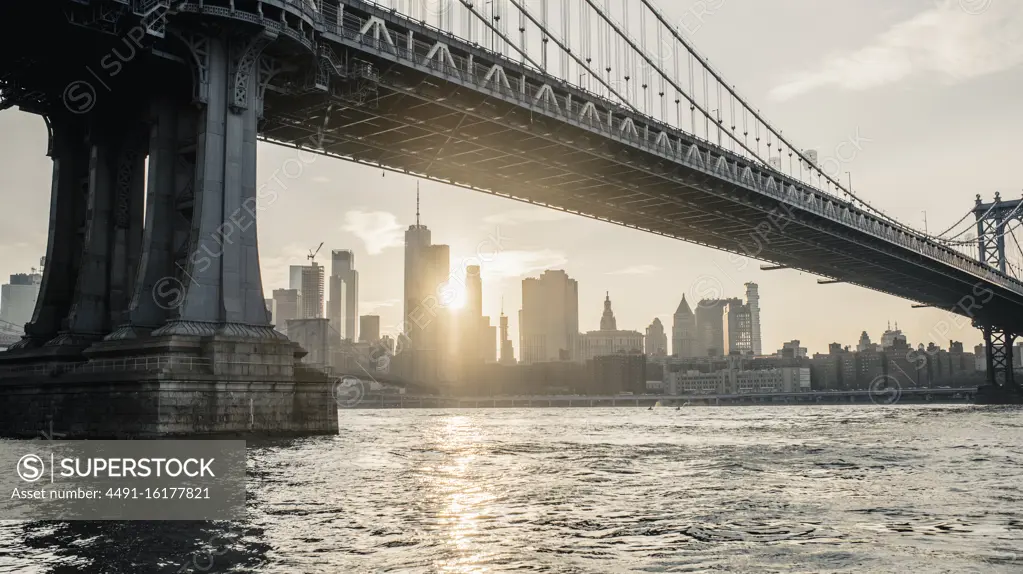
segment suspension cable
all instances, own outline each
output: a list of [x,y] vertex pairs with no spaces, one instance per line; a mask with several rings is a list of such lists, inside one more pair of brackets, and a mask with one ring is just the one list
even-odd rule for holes
[[[677,31],[664,17],[657,8],[653,6],[649,0],[640,0],[669,31],[675,39],[683,45],[703,65],[705,72],[709,72],[717,81],[724,83],[723,77],[714,70],[706,59],[698,53],[692,45],[681,36]],[[818,173],[854,200],[893,225],[910,233],[928,238],[929,236],[910,227],[889,216],[879,209],[874,207],[850,191],[845,189],[841,184],[828,174],[818,169]],[[749,108],[751,113],[768,129],[769,135],[773,132],[777,138],[791,149],[796,149],[775,130],[770,125],[760,114],[753,110],[737,92],[726,84],[725,86],[729,93]],[[795,154],[809,165],[814,165],[802,152],[797,150]],[[756,157],[762,160],[757,152]]]
[[[965,213],[963,217],[952,225],[947,229],[940,233],[935,236],[937,239],[942,237],[956,227],[961,223],[967,219],[972,212],[972,210],[970,210]],[[983,215],[985,216],[988,214],[986,213]],[[990,212],[990,209],[987,211]]]

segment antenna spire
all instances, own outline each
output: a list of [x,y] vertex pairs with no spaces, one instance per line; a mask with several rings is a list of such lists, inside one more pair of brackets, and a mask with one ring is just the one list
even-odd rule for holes
[[419,186],[419,182],[417,180],[417,185],[416,208],[416,226],[418,227],[420,224],[420,201],[419,194],[420,190]]

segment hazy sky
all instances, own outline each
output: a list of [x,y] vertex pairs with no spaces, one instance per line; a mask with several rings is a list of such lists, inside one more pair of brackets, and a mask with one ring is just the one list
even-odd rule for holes
[[[851,172],[855,192],[904,222],[922,228],[925,209],[932,233],[950,225],[971,208],[975,194],[1018,197],[1019,133],[1023,133],[1023,110],[1018,103],[1023,83],[1023,1],[1005,0],[659,0],[666,14],[686,25],[698,49],[798,147],[818,149],[823,160],[843,142],[859,136],[862,149],[842,168]],[[722,252],[431,182],[422,182],[422,222],[432,229],[434,242],[450,244],[453,268],[480,252],[483,258],[484,312],[497,318],[503,300],[518,354],[517,312],[521,302],[521,279],[549,268],[562,268],[579,281],[580,329],[597,329],[605,291],[610,291],[619,328],[642,331],[657,316],[670,328],[672,313],[684,293],[691,300],[706,296],[741,296],[746,280],[760,284],[764,351],[772,351],[797,338],[812,352],[824,352],[831,341],[854,345],[863,329],[877,342],[888,321],[897,321],[912,343],[958,339],[971,346],[979,341],[979,332],[935,309],[913,310],[909,302],[848,285],[817,285],[815,276],[792,271],[761,272],[756,261],[741,267]],[[401,321],[404,229],[414,221],[416,179],[320,156],[297,177],[284,180],[288,188],[260,215],[259,232],[264,291],[287,286],[288,265],[305,263],[308,250],[326,242],[318,261],[329,262],[329,249],[354,249],[360,277],[361,314],[381,314],[384,332]],[[0,113],[0,276],[28,271],[45,252],[51,164],[45,153],[45,128],[41,119],[15,110]],[[260,144],[259,182],[266,182],[296,152]]]

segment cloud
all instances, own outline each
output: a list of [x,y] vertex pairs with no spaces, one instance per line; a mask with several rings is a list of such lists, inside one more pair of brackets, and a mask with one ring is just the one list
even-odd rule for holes
[[360,314],[372,314],[372,312],[378,309],[393,307],[401,303],[401,299],[386,299],[388,300],[376,301],[359,301],[359,310]]
[[921,74],[932,74],[951,84],[1007,70],[1023,63],[1023,3],[1016,0],[990,2],[980,14],[970,14],[963,8],[962,0],[941,0],[938,5],[892,27],[855,51],[830,55],[815,69],[795,73],[769,92],[775,100],[786,100],[825,87],[832,86],[848,90],[866,90],[893,83]]
[[563,252],[548,250],[539,250],[537,251],[502,251],[497,254],[493,261],[481,263],[481,275],[483,279],[519,278],[538,271],[562,266],[568,262]]
[[9,243],[6,242],[0,243],[0,251],[9,251],[22,252],[26,250],[35,247],[27,242],[21,241]]
[[660,268],[654,265],[637,265],[606,273],[608,275],[646,275],[660,270]]
[[341,229],[352,233],[362,240],[369,254],[376,255],[388,248],[404,246],[404,242],[402,234],[403,227],[398,224],[396,216],[392,213],[380,211],[372,212],[350,211],[345,214],[345,223]]
[[548,208],[534,207],[527,209],[513,210],[485,217],[483,221],[487,224],[492,225],[515,225],[527,223],[556,221],[566,219],[572,217],[572,214]]
[[264,297],[271,298],[273,289],[290,288],[290,265],[308,265],[308,259],[309,247],[293,243],[274,250],[265,250],[260,256],[261,275],[264,283]]

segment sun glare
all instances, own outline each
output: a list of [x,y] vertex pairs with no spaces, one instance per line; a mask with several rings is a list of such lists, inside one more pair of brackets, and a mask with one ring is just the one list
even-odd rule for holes
[[467,294],[464,287],[452,281],[443,292],[449,290],[449,298],[446,302],[448,308],[455,309],[461,309],[465,307],[467,302]]

